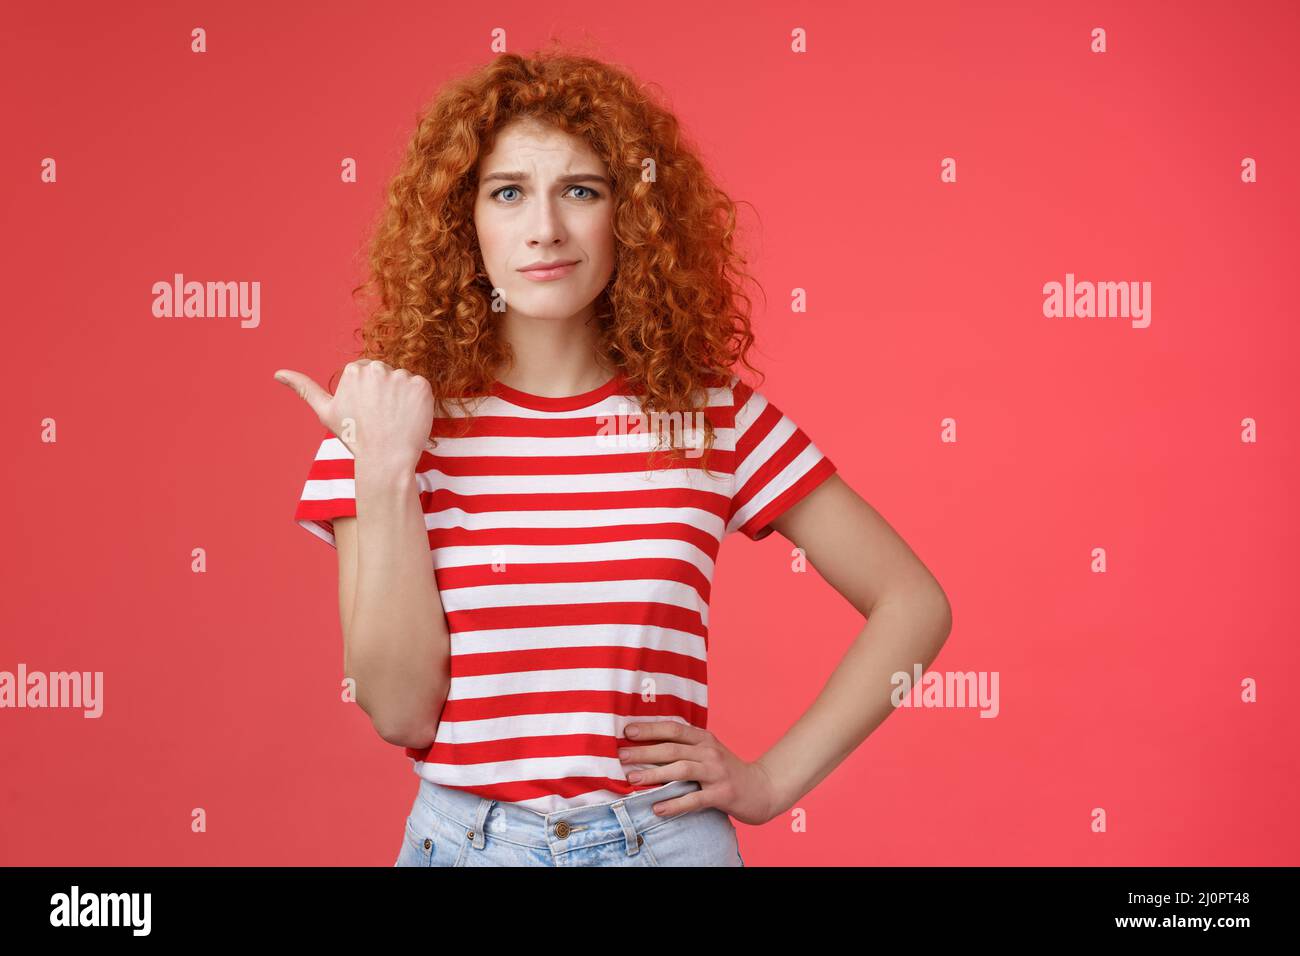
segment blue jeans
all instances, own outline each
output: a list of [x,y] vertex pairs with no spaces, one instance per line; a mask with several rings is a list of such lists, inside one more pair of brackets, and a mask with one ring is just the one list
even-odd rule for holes
[[421,779],[395,866],[666,866],[745,866],[739,852],[736,830],[729,815],[713,806],[661,818],[652,811],[652,805],[700,789],[699,782],[678,780],[654,791],[631,795],[615,801],[544,814],[512,803],[496,801]]

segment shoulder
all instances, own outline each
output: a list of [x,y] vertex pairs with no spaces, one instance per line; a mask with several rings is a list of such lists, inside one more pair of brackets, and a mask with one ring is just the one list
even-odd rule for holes
[[753,385],[732,375],[728,387],[730,395],[730,409],[734,417],[735,428],[743,431],[747,426],[762,414],[769,404],[767,397]]

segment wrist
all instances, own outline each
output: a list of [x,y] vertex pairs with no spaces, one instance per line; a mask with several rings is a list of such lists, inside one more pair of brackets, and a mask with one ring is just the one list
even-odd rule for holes
[[415,485],[416,481],[413,464],[385,458],[375,458],[357,457],[354,461],[354,479],[357,485],[382,490],[404,491]]
[[753,762],[768,780],[769,803],[767,809],[767,819],[771,820],[785,813],[793,804],[796,800],[787,798],[787,794],[779,772],[760,757]]

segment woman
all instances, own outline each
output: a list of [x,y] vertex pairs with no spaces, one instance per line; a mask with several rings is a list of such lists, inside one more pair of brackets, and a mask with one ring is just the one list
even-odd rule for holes
[[[364,355],[346,366],[334,395],[300,372],[280,369],[275,378],[298,391],[326,428],[294,518],[337,549],[345,674],[354,679],[356,699],[384,740],[404,748],[421,780],[395,865],[742,865],[732,818],[758,825],[784,813],[846,757],[890,712],[890,675],[933,660],[951,627],[947,598],[923,564],[796,425],[732,371],[753,343],[740,258],[733,249],[735,210],[682,139],[676,120],[623,71],[591,59],[548,52],[531,57],[508,54],[444,89],[418,123],[370,255],[378,302],[363,328]],[[870,620],[816,701],[787,734],[756,761],[742,760],[706,729],[708,604],[718,546],[729,531],[760,540],[776,529],[796,544],[826,580]]]

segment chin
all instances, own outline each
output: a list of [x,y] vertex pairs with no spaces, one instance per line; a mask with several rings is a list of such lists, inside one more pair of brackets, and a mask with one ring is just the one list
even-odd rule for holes
[[570,317],[586,308],[592,300],[584,299],[580,300],[567,295],[550,297],[532,295],[514,300],[510,309],[519,315],[544,321],[560,321]]

